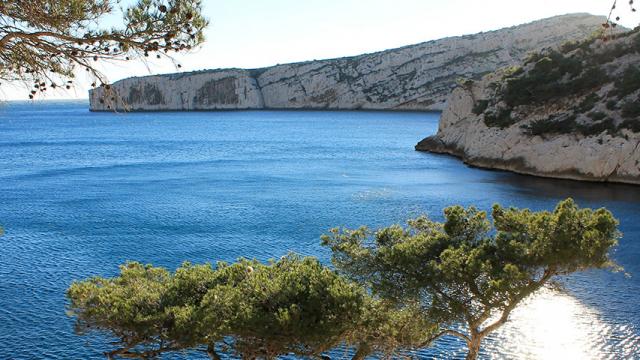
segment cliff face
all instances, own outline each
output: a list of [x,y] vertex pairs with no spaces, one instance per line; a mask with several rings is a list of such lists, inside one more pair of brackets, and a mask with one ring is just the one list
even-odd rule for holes
[[619,35],[614,39],[606,42],[598,39],[563,45],[557,52],[549,50],[530,57],[523,66],[504,70],[488,75],[481,81],[467,83],[454,91],[442,116],[437,135],[425,139],[415,146],[417,150],[446,153],[461,157],[466,163],[476,166],[514,171],[520,173],[549,177],[640,184],[640,33],[636,31]]
[[568,40],[585,38],[604,22],[603,18],[585,14],[573,14],[546,19],[523,25],[480,34],[442,39],[396,49],[353,57],[282,65],[254,70],[230,69],[130,78],[119,81],[107,88],[101,87],[90,91],[90,108],[95,111],[114,110],[205,110],[228,109],[366,109],[389,110],[443,110],[447,98],[459,78],[479,79],[484,75],[502,67],[519,63],[529,52],[560,44]]

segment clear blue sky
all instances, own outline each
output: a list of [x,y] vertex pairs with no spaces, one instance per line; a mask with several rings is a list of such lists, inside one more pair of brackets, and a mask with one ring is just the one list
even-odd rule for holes
[[[354,55],[407,45],[444,37],[487,31],[557,15],[575,12],[585,12],[602,15],[608,13],[612,0],[362,0],[204,0],[205,15],[212,21],[207,31],[207,41],[200,50],[179,58],[184,71],[212,68],[235,67],[253,68],[291,62]],[[104,70],[111,81],[135,75],[172,72],[177,70],[167,61],[153,61],[148,70],[142,63],[105,65]],[[640,15],[631,15],[627,8],[627,1],[623,0],[619,6],[624,25],[632,27],[640,21]],[[86,87],[80,86],[73,91],[56,95],[56,97],[86,97]],[[25,99],[21,92],[15,95],[20,99]],[[10,94],[3,94],[10,99],[14,97]]]

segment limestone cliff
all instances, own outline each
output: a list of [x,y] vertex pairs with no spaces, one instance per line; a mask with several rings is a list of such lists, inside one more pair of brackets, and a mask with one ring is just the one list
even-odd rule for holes
[[600,38],[566,44],[557,50],[549,50],[530,56],[522,66],[505,69],[486,76],[482,81],[469,81],[454,91],[442,116],[437,134],[420,142],[415,149],[459,156],[467,163],[475,166],[499,169],[547,177],[640,184],[640,32],[635,30],[604,41]]
[[460,77],[476,79],[499,68],[518,63],[531,51],[558,45],[567,40],[585,38],[601,25],[603,18],[586,14],[571,14],[542,20],[527,24],[480,34],[448,38],[380,52],[345,58],[281,65],[255,70],[230,69],[130,78],[119,81],[107,88],[103,87],[90,91],[90,109],[97,111],[113,109],[134,111],[141,110],[288,109],[367,109],[390,110],[442,110],[448,96]]

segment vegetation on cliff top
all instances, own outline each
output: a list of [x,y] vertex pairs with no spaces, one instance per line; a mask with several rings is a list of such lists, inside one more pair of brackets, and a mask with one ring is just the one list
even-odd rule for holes
[[490,127],[506,128],[515,125],[523,118],[520,113],[545,113],[548,108],[558,108],[556,112],[546,117],[521,126],[528,135],[539,135],[575,133],[585,136],[595,136],[605,131],[611,135],[621,135],[623,129],[638,133],[640,108],[638,101],[640,97],[640,28],[633,31],[612,36],[606,41],[598,37],[579,42],[566,43],[558,50],[550,49],[529,56],[523,66],[503,71],[503,79],[491,85],[496,89],[494,98],[477,100],[472,112],[478,115],[482,114],[485,124]]
[[321,242],[332,250],[337,272],[324,266],[316,259],[290,255],[267,264],[243,259],[233,264],[219,263],[215,266],[184,264],[173,273],[165,269],[136,263],[122,265],[118,276],[111,278],[96,277],[73,283],[67,291],[69,314],[75,317],[77,333],[104,332],[116,339],[105,354],[111,358],[153,358],[167,352],[184,351],[204,351],[213,359],[219,359],[222,352],[246,358],[271,358],[287,354],[316,357],[339,345],[355,346],[354,360],[375,353],[383,356],[424,347],[441,336],[452,335],[461,338],[469,348],[468,359],[476,359],[483,339],[506,322],[512,312],[523,300],[551,283],[555,277],[587,269],[614,266],[608,254],[618,241],[617,220],[605,209],[579,209],[571,199],[558,203],[556,210],[536,212],[494,205],[490,223],[484,211],[456,206],[444,209],[444,223],[435,222],[423,216],[410,221],[407,227],[395,225],[372,232],[363,227],[355,230],[333,229]]

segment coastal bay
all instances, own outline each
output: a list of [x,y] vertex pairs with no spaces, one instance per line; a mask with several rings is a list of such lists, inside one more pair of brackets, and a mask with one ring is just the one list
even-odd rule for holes
[[[620,220],[624,236],[614,257],[633,277],[596,271],[564,278],[567,293],[544,293],[526,305],[503,330],[487,340],[484,355],[576,358],[631,357],[640,350],[640,318],[637,312],[640,235],[640,189],[636,186],[544,179],[469,167],[453,157],[413,151],[413,145],[427,134],[436,134],[440,113],[264,111],[172,113],[89,113],[86,101],[76,102],[8,103],[0,112],[0,199],[0,218],[6,233],[0,240],[0,313],[8,321],[0,330],[0,358],[102,359],[104,339],[97,337],[83,339],[72,334],[73,321],[64,314],[64,289],[75,279],[95,275],[114,276],[118,265],[129,259],[175,269],[184,259],[196,263],[234,260],[241,256],[264,260],[285,255],[288,251],[317,256],[326,263],[330,254],[320,246],[319,236],[333,226],[385,226],[425,212],[440,221],[442,208],[453,204],[474,205],[486,210],[495,202],[538,210],[551,208],[558,200],[571,196],[582,206],[609,208]],[[447,337],[418,355],[423,358],[460,356],[465,351],[462,343]],[[202,358],[202,354],[189,354],[188,358]]]

